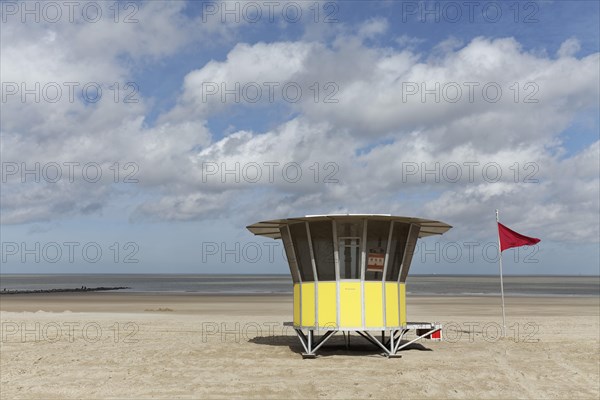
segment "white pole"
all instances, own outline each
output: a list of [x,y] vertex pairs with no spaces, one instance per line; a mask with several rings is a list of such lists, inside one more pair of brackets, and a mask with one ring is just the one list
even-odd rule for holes
[[[500,279],[501,289],[502,307],[503,329],[503,337],[506,337],[506,327],[505,310],[504,295],[503,282],[502,259],[501,243],[500,240],[499,226],[497,224],[498,234],[498,245],[499,263]],[[496,208],[496,220],[499,224],[499,214]]]

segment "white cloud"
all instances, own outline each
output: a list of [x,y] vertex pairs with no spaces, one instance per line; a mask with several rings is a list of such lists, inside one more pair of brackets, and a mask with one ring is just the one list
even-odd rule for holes
[[426,41],[425,39],[417,37],[413,37],[405,34],[399,37],[395,40],[398,45],[402,48],[407,48],[412,49],[416,46]]
[[388,30],[389,26],[387,19],[381,18],[372,18],[362,23],[358,30],[358,36],[361,38],[370,39],[383,34]]
[[231,194],[209,194],[198,192],[192,194],[182,195],[167,195],[155,201],[146,202],[138,206],[132,215],[132,219],[136,221],[151,219],[157,220],[180,221],[185,221],[196,220],[201,218],[216,217],[223,213],[226,206],[230,204],[229,198]]
[[[352,38],[337,41],[333,49],[315,43],[295,42],[260,43],[253,45],[238,45],[229,53],[226,61],[211,63],[187,75],[179,106],[168,117],[197,113],[202,115],[239,106],[262,107],[264,103],[253,104],[240,95],[240,103],[231,95],[225,95],[220,85],[215,95],[206,95],[206,85],[217,83],[228,89],[254,82],[276,82],[281,86],[288,82],[299,82],[305,94],[298,103],[287,102],[276,90],[276,102],[286,105],[316,122],[326,121],[354,133],[358,138],[405,134],[418,130],[427,135],[441,148],[462,144],[467,141],[485,149],[511,147],[527,141],[546,141],[565,128],[575,113],[583,107],[597,106],[598,53],[579,59],[568,57],[550,59],[525,52],[515,40],[510,38],[491,40],[480,38],[455,51],[446,44],[443,52],[434,59],[422,62],[423,55],[407,51],[394,52],[386,48],[369,48]],[[317,102],[309,88],[316,82],[322,91]],[[499,134],[492,136],[483,134],[493,125]],[[332,94],[333,103],[325,102],[325,95]],[[323,88],[330,82],[336,85],[329,90]],[[353,68],[340,69],[339,65],[352,65]],[[578,70],[576,77],[568,72]],[[267,100],[266,92],[261,99]]]
[[[107,168],[114,162],[134,162],[139,166],[138,183],[125,194],[106,177],[99,184],[45,185],[33,188],[13,182],[2,193],[3,223],[26,223],[100,212],[117,199],[127,198],[133,205],[132,219],[196,220],[220,214],[243,220],[328,212],[381,212],[436,217],[485,236],[478,222],[495,208],[501,208],[507,221],[520,219],[526,230],[540,230],[551,239],[598,241],[598,226],[588,222],[598,220],[598,141],[565,159],[559,137],[583,111],[598,108],[599,54],[576,58],[577,41],[566,40],[555,59],[527,52],[512,38],[496,39],[476,38],[461,47],[455,40],[443,41],[432,54],[421,54],[410,48],[401,50],[365,44],[365,39],[386,33],[386,20],[369,20],[356,29],[338,28],[337,37],[329,43],[308,40],[236,44],[222,61],[213,60],[186,74],[177,104],[158,118],[153,127],[146,123],[150,108],[144,98],[133,104],[68,102],[29,104],[13,101],[4,104],[2,127],[3,160],[35,162],[94,161]],[[97,81],[105,84],[130,79],[133,68],[172,55],[199,36],[193,21],[182,16],[181,4],[146,4],[139,16],[150,22],[133,26],[114,26],[108,23],[84,27],[76,25],[56,28],[40,25],[29,31],[20,26],[9,26],[2,47],[3,81]],[[272,128],[257,133],[251,125],[220,137],[209,132],[207,121],[217,113],[226,113],[241,105],[231,101],[222,102],[219,95],[203,98],[205,83],[225,84],[229,88],[251,82],[299,83],[305,90],[317,81],[321,90],[328,81],[337,84],[336,103],[315,102],[310,90],[298,103],[287,103],[279,97],[273,105],[267,100],[242,105],[264,119],[261,109],[284,105],[291,112],[279,121],[267,121]],[[300,165],[304,176],[295,184],[279,176],[272,183],[206,179],[202,172],[204,163],[257,165],[276,162],[279,167],[291,161]],[[498,182],[489,182],[479,173],[473,181],[404,180],[403,168],[409,163],[443,166],[463,162],[498,163],[504,174]],[[456,82],[464,94],[455,104],[442,97],[437,103],[432,96],[406,95],[407,83],[434,88]],[[528,161],[537,164],[540,183],[514,182],[510,167],[517,161],[521,170]],[[503,91],[499,102],[485,101],[480,88],[487,83],[497,84]],[[336,167],[335,182],[323,183],[328,161]],[[207,25],[204,31],[220,37],[228,35],[218,25]],[[475,101],[469,102],[467,82],[478,82]],[[519,88],[519,101],[514,100],[514,82]],[[538,103],[523,102],[528,94]],[[320,175],[314,180],[315,162]]]
[[561,58],[572,57],[581,49],[580,41],[576,38],[569,38],[561,44],[560,48],[557,52],[557,56]]
[[[281,100],[281,89],[284,84],[292,80],[304,71],[307,56],[311,50],[312,44],[297,42],[280,42],[271,44],[259,43],[253,45],[243,44],[238,44],[228,53],[226,62],[211,61],[201,69],[193,71],[186,75],[183,86],[183,91],[178,106],[163,118],[169,119],[185,117],[193,113],[206,118],[211,114],[226,108],[232,104],[249,104],[256,97],[259,104],[272,104],[275,99]],[[244,87],[248,88],[248,92],[244,92]]]

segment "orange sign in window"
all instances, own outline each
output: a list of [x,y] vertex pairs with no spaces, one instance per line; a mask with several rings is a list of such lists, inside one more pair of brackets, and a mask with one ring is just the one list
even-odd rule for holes
[[385,253],[371,252],[371,250],[368,254],[367,269],[367,271],[371,271],[382,272],[384,268]]

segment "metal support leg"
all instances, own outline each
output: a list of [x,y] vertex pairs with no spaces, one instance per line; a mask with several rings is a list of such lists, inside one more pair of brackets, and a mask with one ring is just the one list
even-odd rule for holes
[[379,347],[384,351],[386,355],[390,355],[390,350],[389,350],[377,339],[370,333],[368,331],[364,331],[362,332],[358,331],[356,332],[360,334],[372,343]]
[[412,340],[400,346],[395,350],[398,351],[419,340],[441,329],[442,328],[435,328],[430,330],[424,334],[419,336]]
[[376,342],[369,337],[364,334],[364,333],[360,331],[356,331],[359,335],[368,341],[375,346],[377,346]]
[[385,342],[385,346],[388,347],[392,341],[393,338],[394,343],[396,343],[398,338],[397,335],[397,334],[402,331],[396,330],[391,330],[390,335],[390,339],[389,339]]
[[294,328],[295,332],[296,331],[298,338],[300,341],[306,353],[308,353],[308,348],[306,343],[307,341],[306,337],[303,332],[299,329],[298,328]]
[[302,345],[306,353],[302,353],[302,358],[316,358],[316,352],[329,338],[333,336],[336,332],[335,330],[327,331],[315,345],[314,340],[314,331],[309,328],[308,333],[306,336],[299,328],[294,328]]
[[[403,344],[402,340],[406,333],[411,329],[417,329],[422,331],[426,329],[425,324],[414,324],[397,330],[391,329],[387,341],[385,331],[382,331],[381,342],[368,331],[354,331],[371,343],[384,351],[385,355],[390,358],[401,357],[397,353],[402,349],[421,339],[443,329],[440,324],[429,324],[427,332]],[[309,329],[306,335],[298,328],[293,328],[296,332],[301,344],[305,351],[302,355],[303,358],[315,358],[317,350],[337,332],[336,330],[326,331],[316,343],[313,329]],[[350,331],[342,331],[344,338],[346,349],[349,349],[350,335]]]
[[395,341],[396,341],[395,347],[392,353],[395,354],[396,354],[399,349],[400,345],[401,345],[402,339],[404,336],[408,331],[408,329],[402,329],[398,337]]
[[330,331],[327,331],[322,337],[321,339],[312,350],[313,354],[314,353],[332,336],[337,332],[333,330]]

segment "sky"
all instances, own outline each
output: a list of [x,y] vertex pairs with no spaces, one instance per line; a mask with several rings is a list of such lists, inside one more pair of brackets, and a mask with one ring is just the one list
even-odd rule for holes
[[599,275],[600,226],[600,3],[596,1],[292,1],[0,2],[0,6],[1,154],[1,273],[289,273],[281,243],[252,235],[244,227],[258,221],[315,214],[342,213],[388,214],[436,219],[454,226],[446,235],[420,240],[410,272],[416,274],[497,274],[496,208],[503,223],[517,232],[542,239],[539,245],[504,251],[505,274]]

